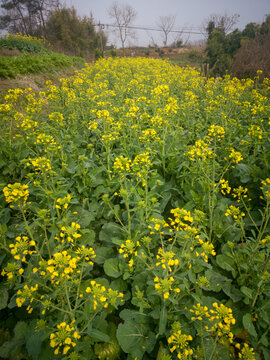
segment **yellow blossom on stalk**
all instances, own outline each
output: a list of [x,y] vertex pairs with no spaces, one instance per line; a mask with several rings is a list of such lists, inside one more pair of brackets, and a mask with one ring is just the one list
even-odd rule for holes
[[170,347],[170,351],[173,352],[176,350],[178,359],[188,360],[192,358],[193,351],[189,346],[189,342],[193,340],[192,336],[190,335],[182,334],[182,330],[177,330],[173,332],[173,333],[168,339],[168,343]]
[[0,113],[3,112],[9,112],[11,109],[11,105],[9,104],[1,104],[0,107]]
[[237,198],[237,202],[239,203],[242,197],[243,198],[247,198],[247,193],[248,189],[247,188],[243,188],[242,186],[237,187],[239,188],[234,188],[232,192],[232,196],[235,198]]
[[223,179],[221,179],[220,182],[221,190],[220,190],[223,195],[229,194],[231,190],[231,186],[230,188],[228,181]]
[[121,244],[121,246],[118,251],[121,255],[122,253],[124,258],[128,258],[131,255],[137,256],[137,248],[140,247],[140,243],[139,241],[133,242],[133,241],[129,239],[124,242],[126,243]]
[[5,268],[4,267],[1,273],[2,276],[7,276],[8,281],[12,281],[15,280],[18,275],[22,275],[24,273],[24,269],[19,266],[21,265],[14,263],[8,263]]
[[164,299],[168,299],[170,295],[170,291],[171,292],[179,293],[180,291],[179,287],[173,287],[173,285],[175,281],[175,280],[171,275],[168,279],[167,277],[163,279],[156,276],[154,279],[154,283],[155,289],[158,293],[158,294],[162,295]]
[[211,125],[209,129],[208,130],[208,136],[210,136],[212,138],[216,138],[217,140],[221,140],[224,136],[225,132],[224,128],[221,126],[215,125]]
[[112,290],[111,288],[106,289],[106,287],[105,286],[100,284],[93,280],[90,282],[90,286],[87,287],[85,291],[86,293],[91,295],[91,299],[93,304],[93,310],[95,311],[98,309],[107,308],[109,304],[110,304],[115,307],[120,303],[122,303],[124,295],[116,290]]
[[191,215],[190,211],[188,211],[182,208],[175,208],[170,211],[171,214],[173,214],[174,218],[169,218],[169,225],[174,229],[177,231],[185,231],[189,229],[190,227],[191,226],[187,223],[191,223],[193,222],[193,218]]
[[227,307],[226,306],[222,304],[218,305],[217,303],[213,303],[214,310],[210,310],[211,315],[208,321],[215,322],[211,329],[212,332],[221,339],[227,338],[232,344],[233,340],[233,334],[231,331],[231,325],[234,325],[236,321],[232,314],[232,309]]
[[251,125],[248,130],[248,132],[249,136],[253,138],[253,139],[257,139],[261,140],[263,137],[263,132],[261,128],[257,125]]
[[42,259],[39,263],[39,268],[34,268],[33,271],[34,273],[39,272],[41,276],[48,278],[52,284],[58,285],[61,279],[70,279],[75,270],[77,267],[78,263],[81,259],[79,256],[73,257],[66,251],[54,253],[52,258],[47,261]]
[[206,159],[208,159],[212,158],[213,155],[213,151],[210,149],[208,144],[203,140],[200,140],[196,141],[194,146],[190,148],[192,149],[186,153],[191,161],[195,161],[199,160],[206,161]]
[[146,179],[148,175],[149,169],[151,165],[150,157],[148,152],[145,153],[139,154],[135,157],[135,158],[133,162],[133,169],[136,174],[137,181],[142,181],[142,186],[144,187],[146,183]]
[[164,234],[164,229],[169,226],[166,222],[166,221],[162,219],[152,218],[150,220],[150,225],[148,225],[148,229],[151,230],[150,233],[152,236],[155,232],[160,232],[160,234]]
[[67,209],[68,206],[71,200],[71,196],[70,194],[66,194],[68,195],[63,198],[58,198],[56,201],[56,203],[55,208],[61,210],[61,208],[66,209]]
[[176,266],[179,264],[179,260],[174,258],[176,254],[174,252],[170,251],[166,251],[161,248],[158,250],[158,254],[156,256],[157,261],[156,263],[156,267],[160,266],[164,269],[168,270],[170,273],[172,270],[171,266]]
[[226,210],[225,216],[233,216],[233,219],[237,221],[240,221],[245,215],[245,213],[241,212],[239,208],[232,205]]
[[177,114],[179,107],[177,103],[177,98],[171,97],[169,97],[166,104],[163,109],[163,113],[167,116],[175,114]]
[[61,242],[63,243],[66,241],[73,243],[75,241],[80,237],[83,236],[76,231],[80,229],[80,225],[74,222],[72,222],[70,226],[63,226],[62,225],[60,234]]
[[12,204],[9,206],[12,208],[15,206],[11,203],[14,203],[19,207],[24,207],[26,204],[29,194],[28,185],[23,184],[19,183],[15,183],[13,184],[9,184],[5,187],[4,187],[3,191],[6,201],[7,202]]
[[14,244],[10,244],[9,247],[11,249],[11,253],[13,256],[15,260],[20,260],[23,262],[27,261],[26,260],[26,255],[30,255],[36,253],[36,251],[34,250],[29,250],[29,247],[34,246],[35,246],[35,241],[31,240],[29,242],[29,238],[26,236],[20,236],[16,237],[16,243]]
[[[34,295],[33,293],[38,290],[38,284],[34,285],[36,286],[31,286],[25,285],[22,290],[18,290],[17,292],[17,296],[16,301],[18,307],[21,307],[28,299],[30,303],[31,304],[34,300]],[[31,313],[33,309],[31,309],[33,308],[29,305],[27,309],[28,313]]]
[[204,276],[200,276],[197,281],[196,283],[199,287],[203,288],[204,287],[209,287],[210,285],[209,280]]
[[[244,343],[242,348],[238,355],[238,358],[242,360],[255,360],[255,354],[254,349],[248,346],[248,344]],[[240,344],[236,344],[239,345],[239,346],[235,346],[240,349],[241,345],[240,347]]]
[[63,125],[63,118],[64,120],[63,114],[62,114],[58,112],[54,112],[54,113],[49,114],[49,120],[57,124]]
[[266,245],[270,246],[270,235],[267,235],[266,237],[261,240],[261,242],[263,245],[264,246],[268,246]]
[[160,137],[157,134],[156,130],[152,128],[150,128],[142,131],[142,134],[143,135],[139,136],[139,140],[143,143],[149,143],[158,142],[160,141]]
[[232,148],[230,153],[229,155],[229,159],[231,159],[233,163],[237,164],[238,163],[242,160],[243,160],[242,154],[240,152],[236,151]]
[[121,155],[121,156],[115,159],[113,166],[113,170],[115,174],[119,174],[121,178],[124,178],[126,175],[131,174],[133,173],[132,169],[133,165],[131,160]]
[[194,315],[191,318],[192,321],[197,320],[198,320],[202,321],[204,317],[206,318],[210,318],[209,310],[207,306],[204,306],[199,303],[195,304],[197,305],[193,305],[193,309],[188,310]]
[[56,145],[55,138],[54,140],[53,136],[45,134],[46,133],[41,133],[39,134],[38,134],[36,139],[35,144],[40,144],[48,146],[51,145]]
[[216,254],[213,244],[212,244],[208,241],[203,241],[202,239],[198,239],[198,242],[201,246],[201,250],[196,250],[196,252],[195,252],[197,256],[202,256],[205,262],[208,262],[208,255],[210,255],[215,256]]
[[263,192],[266,199],[266,200],[270,200],[270,178],[268,178],[262,181],[261,182],[262,185],[261,189]]
[[83,256],[88,263],[93,266],[94,263],[92,262],[90,258],[95,258],[96,256],[95,252],[94,251],[92,247],[88,248],[83,245],[82,246],[78,248],[75,252],[75,253],[80,255]]
[[27,166],[33,166],[36,174],[37,174],[40,172],[42,174],[44,174],[52,169],[51,166],[50,160],[48,158],[44,157],[40,157],[33,159],[29,158],[27,164]]
[[160,96],[160,95],[167,96],[169,95],[169,92],[170,90],[168,85],[158,85],[157,87],[151,90],[151,95],[155,95]]
[[55,355],[61,354],[66,355],[70,349],[74,348],[76,345],[76,340],[80,339],[81,336],[78,333],[75,329],[72,322],[70,325],[65,322],[61,323],[57,325],[57,330],[54,332],[50,334],[50,346],[55,349],[54,352]]
[[118,138],[119,134],[120,133],[114,132],[113,133],[102,135],[101,140],[106,143],[109,143],[116,140]]

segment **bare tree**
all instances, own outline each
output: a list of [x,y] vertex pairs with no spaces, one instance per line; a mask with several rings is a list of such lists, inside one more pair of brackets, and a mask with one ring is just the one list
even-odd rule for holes
[[167,15],[169,16],[163,16],[159,17],[159,20],[157,24],[158,28],[163,32],[163,42],[164,46],[167,46],[168,37],[170,33],[173,29],[176,17],[177,16],[171,15]]
[[36,34],[41,31],[45,36],[45,25],[46,19],[50,11],[60,7],[61,0],[0,0],[0,5],[2,10],[2,14],[0,17],[0,29],[4,29],[15,33],[18,32],[22,32],[23,34],[30,35]]
[[207,39],[212,30],[217,29],[218,29],[224,32],[224,34],[227,34],[232,30],[239,20],[240,15],[238,14],[229,15],[225,13],[225,14],[221,15],[217,14],[211,14],[208,18],[204,20],[201,26],[201,30],[203,34]]
[[113,24],[121,42],[122,48],[124,51],[126,40],[129,38],[135,38],[135,34],[134,29],[130,28],[137,15],[136,11],[129,5],[120,5],[119,3],[115,2],[111,5],[111,6],[108,11],[108,15],[114,20],[114,24]]

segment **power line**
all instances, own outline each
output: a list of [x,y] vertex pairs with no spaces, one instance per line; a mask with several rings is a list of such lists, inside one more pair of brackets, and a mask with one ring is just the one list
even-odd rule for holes
[[[100,29],[104,29],[106,27],[111,27],[132,29],[139,30],[154,31],[163,32],[163,30],[162,29],[144,26],[131,26],[119,25],[99,23],[100,24],[94,24],[94,26],[98,26],[102,28]],[[189,34],[194,34],[201,35],[205,34],[201,31],[196,31],[188,30],[187,28],[183,30],[173,30],[169,31],[172,33]]]

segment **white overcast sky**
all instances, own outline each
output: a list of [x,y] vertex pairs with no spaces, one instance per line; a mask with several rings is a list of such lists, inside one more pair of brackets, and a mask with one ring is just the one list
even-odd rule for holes
[[[151,26],[155,28],[160,16],[176,15],[175,29],[191,29],[195,32],[198,30],[203,20],[207,18],[210,14],[223,14],[232,15],[236,13],[240,15],[239,21],[236,27],[242,30],[248,22],[262,23],[266,14],[270,14],[270,0],[137,0],[123,1],[119,0],[118,4],[129,4],[136,10],[137,16],[133,24],[139,26]],[[115,0],[64,0],[67,7],[74,6],[80,16],[89,16],[91,11],[96,22],[111,24],[112,20],[107,16],[108,9]],[[137,30],[137,39],[133,44],[146,46],[151,43],[151,36],[157,44],[162,44],[161,34],[154,31]],[[190,34],[190,40],[204,39],[202,35]],[[116,43],[115,37],[109,35],[109,43]],[[171,35],[169,41],[174,39],[176,35]]]

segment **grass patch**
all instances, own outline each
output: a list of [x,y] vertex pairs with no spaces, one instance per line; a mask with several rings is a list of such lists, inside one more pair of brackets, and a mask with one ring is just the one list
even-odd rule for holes
[[54,53],[49,54],[41,54],[35,55],[29,54],[25,54],[18,56],[10,56],[0,57],[0,78],[9,79],[13,79],[19,74],[26,75],[24,74],[45,73],[55,69],[60,68],[81,67],[85,64],[83,58],[77,57],[70,57],[66,55],[62,54]]

